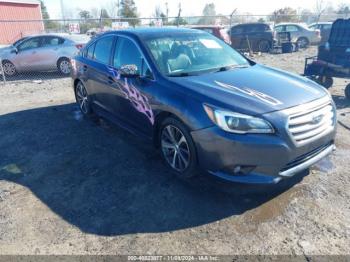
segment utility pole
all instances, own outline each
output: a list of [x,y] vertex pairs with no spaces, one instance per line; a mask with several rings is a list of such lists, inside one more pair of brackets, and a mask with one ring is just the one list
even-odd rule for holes
[[181,8],[181,1],[179,4],[179,8],[177,22],[177,27],[179,27],[180,18],[182,9]]
[[166,16],[168,20],[169,14],[168,2],[165,3],[166,9]]
[[60,0],[61,15],[63,20],[63,25],[65,31],[65,14],[63,0]]

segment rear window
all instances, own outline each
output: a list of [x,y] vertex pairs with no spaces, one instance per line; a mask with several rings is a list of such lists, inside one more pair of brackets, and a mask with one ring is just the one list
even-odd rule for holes
[[86,35],[68,35],[70,36],[66,36],[66,38],[76,43],[82,44],[87,43],[90,39],[90,37]]
[[87,48],[85,55],[85,57],[89,59],[93,59],[94,50],[95,46],[95,43],[91,45]]
[[237,27],[233,27],[231,30],[231,33],[234,34],[240,34],[244,32],[244,30],[242,26],[235,26]]
[[249,32],[261,32],[270,31],[270,27],[268,25],[262,24],[254,24],[256,25],[252,25],[246,26],[246,30],[244,31]]

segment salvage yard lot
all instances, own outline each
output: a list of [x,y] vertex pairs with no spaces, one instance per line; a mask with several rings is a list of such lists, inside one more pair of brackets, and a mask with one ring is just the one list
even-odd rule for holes
[[[151,146],[124,131],[101,120],[92,121],[84,120],[74,102],[70,79],[60,78],[41,81],[11,82],[0,88],[0,254],[319,254],[350,254],[350,131],[342,125],[338,125],[337,150],[331,157],[322,161],[308,173],[304,173],[276,187],[267,187],[256,192],[250,187],[227,184],[207,176],[189,183],[181,181],[168,172]],[[297,53],[281,55],[264,55],[253,58],[260,62],[300,74],[303,72],[304,58],[316,54],[315,47]],[[345,80],[337,80],[331,91],[339,110],[340,119],[346,126],[350,113],[350,102],[344,99]]]

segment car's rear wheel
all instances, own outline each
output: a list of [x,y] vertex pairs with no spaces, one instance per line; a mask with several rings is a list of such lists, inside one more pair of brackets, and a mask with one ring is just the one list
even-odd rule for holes
[[320,76],[316,78],[317,83],[318,83],[327,89],[328,89],[333,86],[333,82],[334,82],[332,77],[326,76]]
[[181,178],[190,178],[196,176],[198,172],[197,167],[197,160],[195,146],[192,138],[189,132],[187,127],[182,123],[176,119],[171,117],[166,119],[162,122],[159,134],[159,143],[161,150],[161,154],[164,161],[169,168],[177,175]]
[[306,37],[302,37],[297,40],[297,45],[298,43],[299,48],[307,48],[309,45],[310,44],[308,39]]
[[350,100],[350,84],[348,84],[345,89],[345,97]]
[[64,75],[69,75],[71,71],[71,67],[70,60],[67,58],[62,58],[58,60],[57,65],[59,72]]
[[3,61],[2,64],[3,70],[5,75],[9,77],[14,76],[16,75],[17,71],[13,63],[9,61]]
[[80,80],[76,85],[75,90],[75,95],[77,104],[78,104],[80,109],[84,116],[88,116],[92,114],[92,111],[90,98],[84,85]]
[[261,40],[258,45],[258,51],[266,53],[269,52],[269,51],[271,47],[270,42],[266,40]]

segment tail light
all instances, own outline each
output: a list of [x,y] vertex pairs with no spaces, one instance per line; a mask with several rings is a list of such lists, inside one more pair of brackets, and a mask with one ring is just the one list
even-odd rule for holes
[[77,44],[75,45],[77,49],[82,49],[83,48],[83,44]]

